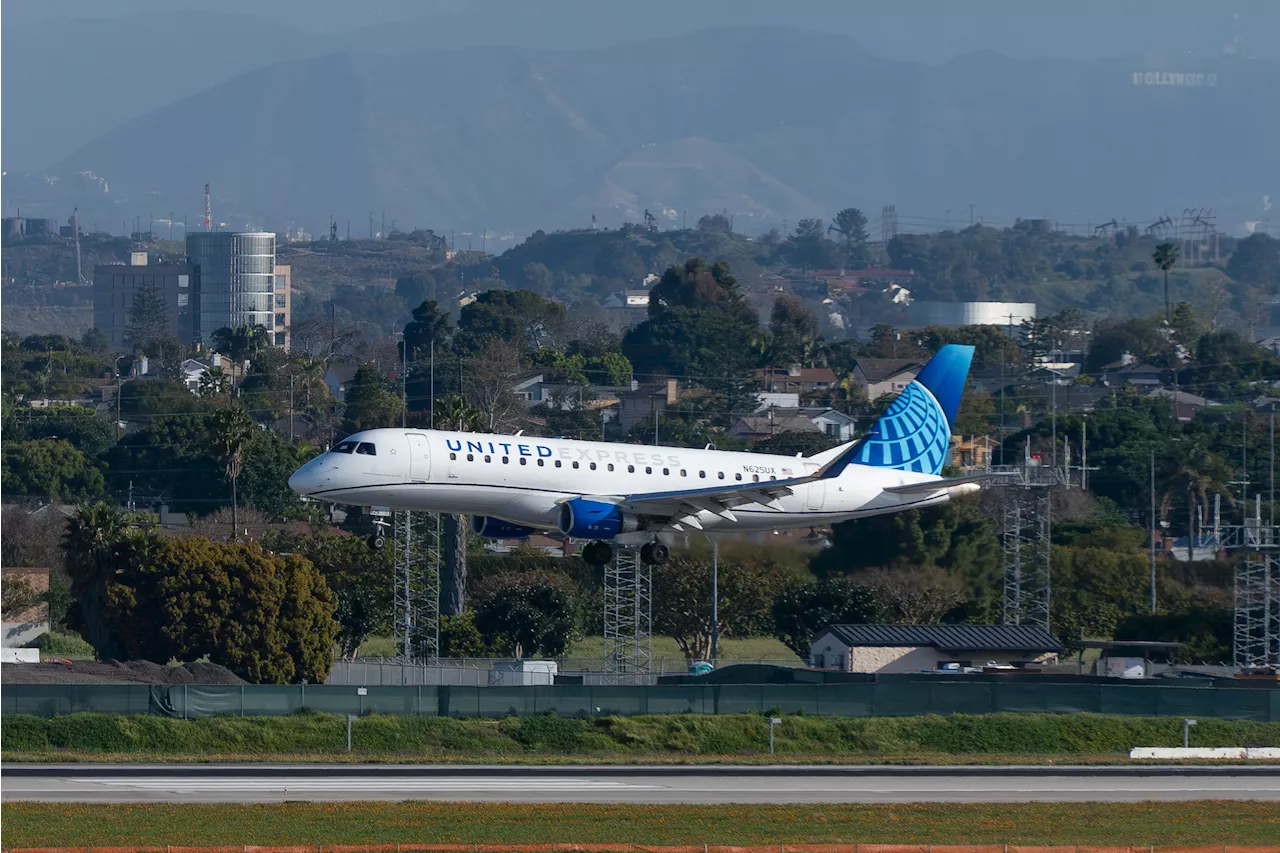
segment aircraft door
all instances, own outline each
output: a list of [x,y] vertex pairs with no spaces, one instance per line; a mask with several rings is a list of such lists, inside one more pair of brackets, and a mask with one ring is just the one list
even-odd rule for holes
[[410,452],[410,468],[409,475],[411,480],[419,482],[429,482],[430,470],[430,457],[428,440],[426,435],[418,433],[407,433]]
[[[826,481],[819,480],[806,485],[806,510],[819,510],[823,509],[825,503]],[[817,469],[818,466],[810,464],[806,466],[806,473],[810,474]]]

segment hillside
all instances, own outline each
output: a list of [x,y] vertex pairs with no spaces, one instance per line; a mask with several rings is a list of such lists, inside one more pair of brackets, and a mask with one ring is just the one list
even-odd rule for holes
[[[1203,73],[1202,85],[1134,85],[1132,73],[1150,68],[1148,61],[1023,60],[977,52],[938,66],[878,59],[849,38],[782,28],[737,28],[578,52],[482,47],[391,56],[349,52],[274,64],[204,90],[111,130],[48,170],[56,185],[36,176],[9,176],[9,201],[35,213],[80,203],[82,215],[113,221],[158,210],[197,213],[204,181],[213,181],[215,215],[230,227],[303,225],[320,233],[332,214],[363,231],[370,210],[408,227],[498,232],[585,226],[594,213],[602,226],[640,220],[644,210],[699,214],[726,209],[747,233],[854,204],[874,212],[883,203],[930,216],[973,206],[988,221],[1011,221],[1018,216],[1153,218],[1191,205],[1216,207],[1222,228],[1239,232],[1245,219],[1259,219],[1266,177],[1280,173],[1275,111],[1258,109],[1280,85],[1280,63],[1232,58],[1178,61],[1170,70]],[[106,179],[110,193],[81,191],[83,170]],[[200,128],[199,144],[170,144],[186,128]]]

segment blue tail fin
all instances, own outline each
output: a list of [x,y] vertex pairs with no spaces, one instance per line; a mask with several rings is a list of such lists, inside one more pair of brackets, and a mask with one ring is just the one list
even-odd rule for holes
[[951,426],[955,419],[974,351],[973,346],[947,345],[939,350],[908,387],[904,389],[866,435],[850,451],[847,461],[857,464],[939,475],[949,455]]

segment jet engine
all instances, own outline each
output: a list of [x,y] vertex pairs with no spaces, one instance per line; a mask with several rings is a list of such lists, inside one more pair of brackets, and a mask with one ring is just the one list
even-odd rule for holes
[[489,516],[470,516],[470,526],[473,533],[484,538],[504,540],[509,539],[523,539],[528,537],[534,532],[532,528]]
[[610,539],[621,533],[633,532],[640,528],[639,518],[633,514],[625,512],[615,504],[581,498],[576,498],[562,504],[558,521],[558,527],[563,534],[577,538]]

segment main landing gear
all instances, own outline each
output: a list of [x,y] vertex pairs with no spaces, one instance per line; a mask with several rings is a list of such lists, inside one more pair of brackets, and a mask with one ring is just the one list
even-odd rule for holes
[[[609,542],[597,540],[589,543],[583,548],[582,557],[589,564],[595,566],[603,566],[611,562],[614,558],[614,548]],[[650,565],[663,565],[670,559],[670,551],[667,545],[659,541],[654,541],[642,545],[639,552],[641,561]]]

